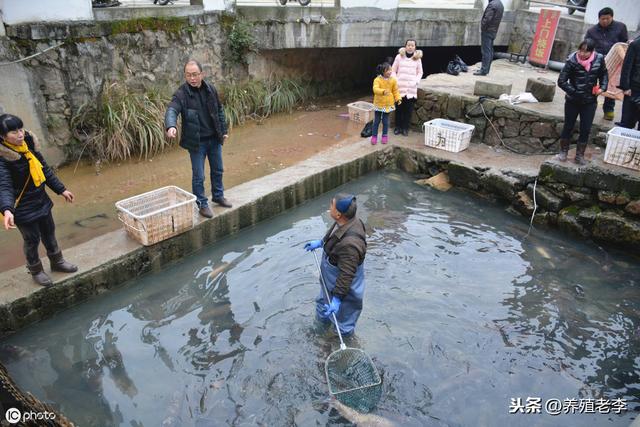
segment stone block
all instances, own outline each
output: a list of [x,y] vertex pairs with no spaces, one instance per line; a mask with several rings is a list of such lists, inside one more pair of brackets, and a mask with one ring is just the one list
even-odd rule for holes
[[594,237],[606,241],[618,244],[627,244],[636,247],[640,247],[640,222],[630,218],[626,218],[615,212],[611,211],[607,211],[598,215],[594,223],[592,231]]
[[534,210],[534,206],[533,201],[529,195],[525,191],[521,191],[516,194],[516,198],[512,204],[515,209],[522,214],[526,216],[531,216]]
[[635,200],[630,202],[629,202],[625,208],[625,211],[633,215],[640,216],[640,200]]
[[580,222],[578,215],[579,210],[576,207],[572,206],[561,210],[558,215],[557,220],[557,227],[564,231],[572,234],[576,234],[584,237],[588,237],[590,233]]
[[566,184],[573,187],[582,187],[584,184],[584,175],[583,171],[567,164],[563,164],[553,161],[546,161],[541,165],[540,176],[548,177],[548,180]]
[[496,107],[493,113],[494,117],[498,118],[502,117],[514,119],[518,119],[519,115],[517,111],[512,108],[502,106],[500,107]]
[[497,195],[506,200],[511,201],[516,197],[516,192],[522,189],[522,187],[517,179],[503,174],[495,170],[490,170],[485,172],[481,179],[482,184],[486,191]]
[[584,175],[584,185],[599,190],[606,190],[616,192],[620,190],[620,175],[610,170],[607,170],[594,167],[583,169]]
[[447,109],[447,115],[451,120],[456,120],[462,117],[463,105],[461,97],[459,96],[450,95],[448,100]]
[[[535,191],[535,195],[536,201],[539,205],[543,207],[549,211],[555,212],[559,212],[562,207],[563,203],[562,199],[550,190],[542,185],[537,185]],[[533,192],[533,186],[531,183],[527,188],[532,195]]]
[[505,120],[505,124],[502,130],[503,137],[507,138],[516,137],[520,134],[520,122],[514,119],[507,119],[509,120]]
[[450,182],[454,185],[474,190],[478,190],[480,187],[481,172],[470,166],[465,165],[453,162],[450,162],[447,170]]
[[554,124],[549,122],[535,122],[531,124],[531,136],[541,138],[556,138],[559,136],[556,132]]
[[552,80],[540,77],[535,78],[528,78],[526,85],[525,91],[530,93],[540,102],[552,102],[555,95],[556,83]]
[[511,94],[512,84],[508,84],[500,83],[495,81],[487,80],[476,80],[474,88],[474,95],[479,96],[486,96],[498,99],[502,94]]

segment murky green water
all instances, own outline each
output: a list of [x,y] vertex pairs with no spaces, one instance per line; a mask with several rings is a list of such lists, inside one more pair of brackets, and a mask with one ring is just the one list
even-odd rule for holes
[[[527,219],[506,214],[503,208],[454,189],[446,194],[414,185],[406,175],[388,173],[366,177],[344,188],[359,195],[360,215],[371,229],[366,267],[368,285],[363,314],[350,345],[362,348],[374,358],[384,380],[383,396],[375,412],[399,425],[508,426],[628,426],[640,405],[640,266],[637,259],[537,229],[526,239]],[[20,385],[44,400],[56,402],[62,411],[81,426],[233,425],[349,425],[346,419],[328,405],[323,362],[337,344],[336,338],[313,323],[313,299],[318,292],[313,257],[302,250],[305,240],[322,236],[328,224],[327,195],[245,232],[236,235],[173,266],[25,330],[5,341],[1,359]],[[545,401],[573,399],[597,413],[549,415],[545,410]],[[511,399],[521,398],[524,406],[529,398],[541,398],[541,414],[509,414]],[[625,399],[629,410],[619,414],[596,412],[615,399]]]

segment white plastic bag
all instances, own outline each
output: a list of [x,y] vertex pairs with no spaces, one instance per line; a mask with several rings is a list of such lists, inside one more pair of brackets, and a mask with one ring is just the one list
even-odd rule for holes
[[524,92],[517,95],[512,95],[502,94],[499,99],[499,100],[508,102],[512,105],[523,103],[536,103],[539,101],[529,92]]

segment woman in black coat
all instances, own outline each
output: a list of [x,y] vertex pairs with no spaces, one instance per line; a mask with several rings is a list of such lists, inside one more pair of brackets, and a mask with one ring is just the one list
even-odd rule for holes
[[73,202],[74,196],[62,183],[47,164],[39,151],[35,138],[23,129],[22,119],[10,114],[2,114],[0,118],[0,211],[4,218],[4,226],[6,230],[17,227],[23,236],[24,244],[24,251],[27,261],[27,267],[35,282],[43,286],[53,285],[51,278],[44,271],[38,252],[38,247],[41,240],[45,246],[53,271],[68,272],[76,272],[78,267],[65,261],[58,246],[55,234],[55,226],[51,212],[53,203],[45,191],[45,184],[57,194],[62,195],[66,201]]
[[597,96],[606,91],[608,83],[608,75],[603,55],[595,52],[595,44],[593,40],[587,39],[580,43],[578,50],[569,56],[558,78],[558,86],[566,92],[565,103],[564,125],[560,140],[561,150],[557,158],[561,161],[566,161],[570,143],[570,139],[578,116],[580,116],[580,132],[576,150],[575,163],[581,165],[585,164],[584,156],[597,105]]

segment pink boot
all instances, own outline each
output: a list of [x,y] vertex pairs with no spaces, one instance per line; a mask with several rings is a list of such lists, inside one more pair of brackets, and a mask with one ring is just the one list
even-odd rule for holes
[[377,140],[377,135],[375,135],[371,137],[371,143],[372,145],[376,145],[378,141]]
[[382,135],[381,143],[383,144],[387,144],[388,140],[388,136],[386,135]]

